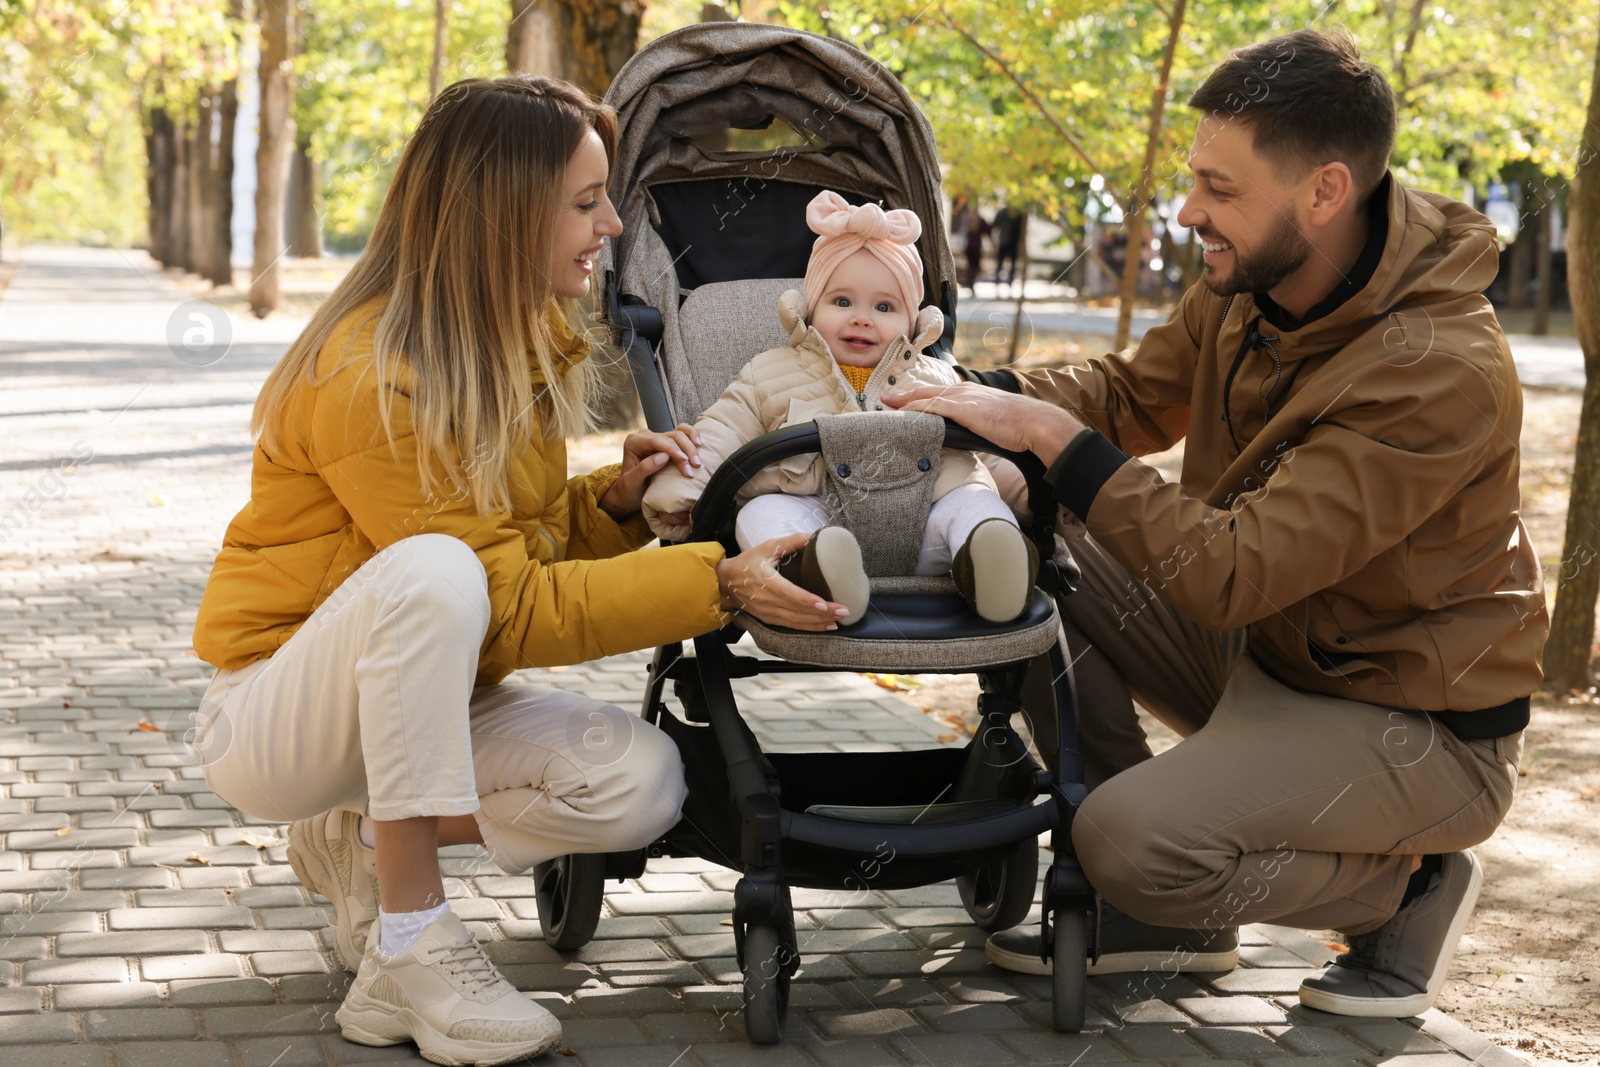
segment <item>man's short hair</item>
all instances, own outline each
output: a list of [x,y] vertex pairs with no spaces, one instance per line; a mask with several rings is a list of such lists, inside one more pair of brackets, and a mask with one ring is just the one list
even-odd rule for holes
[[1224,121],[1235,120],[1250,126],[1255,150],[1272,163],[1279,176],[1293,179],[1324,163],[1343,162],[1349,168],[1356,190],[1363,199],[1373,191],[1387,170],[1397,128],[1395,96],[1385,76],[1378,68],[1362,59],[1355,41],[1344,31],[1325,32],[1302,29],[1233,51],[1188,99],[1188,105]]

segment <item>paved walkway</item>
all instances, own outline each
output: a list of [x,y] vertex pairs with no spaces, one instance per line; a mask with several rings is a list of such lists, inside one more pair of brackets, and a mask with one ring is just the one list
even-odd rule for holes
[[[1090,307],[1065,298],[1057,289],[1038,281],[1031,281],[1020,330],[1024,347],[1038,334],[1061,332],[1112,338],[1119,318],[1116,306]],[[1583,389],[1586,380],[1582,350],[1576,338],[1510,334],[1508,338],[1522,385],[1541,388]],[[979,282],[974,296],[960,302],[960,322],[981,323],[1006,337],[1016,320],[1015,289],[987,282]],[[1155,311],[1139,309],[1134,314],[1129,332],[1135,343],[1146,331],[1165,322],[1168,316]]]
[[[283,827],[239,814],[208,791],[179,736],[212,671],[190,649],[195,608],[222,531],[248,493],[248,412],[257,387],[298,324],[231,320],[232,348],[209,365],[204,323],[179,315],[178,343],[168,346],[168,324],[186,297],[139,252],[29,249],[0,302],[0,834],[0,1064],[4,1067],[251,1067],[422,1062],[410,1046],[376,1050],[343,1042],[331,1018],[348,980],[331,955],[325,903],[299,887],[284,858]],[[852,894],[796,891],[802,965],[784,1045],[759,1049],[744,1043],[729,915],[734,873],[700,862],[653,861],[643,877],[611,888],[597,940],[576,954],[558,955],[541,940],[530,879],[499,872],[477,848],[447,849],[448,892],[510,979],[565,1020],[566,1053],[544,1061],[588,1065],[1158,1063],[1447,1066],[1521,1063],[1439,1012],[1405,1022],[1344,1020],[1299,1008],[1292,991],[1330,953],[1299,932],[1263,926],[1244,930],[1243,965],[1230,975],[1093,979],[1088,1032],[1068,1037],[1049,1031],[1048,981],[1008,975],[988,965],[951,886]],[[940,726],[852,674],[739,686],[764,742],[785,746],[937,745]],[[529,681],[573,687],[630,707],[638,702],[645,656],[632,654],[564,671],[524,672]]]

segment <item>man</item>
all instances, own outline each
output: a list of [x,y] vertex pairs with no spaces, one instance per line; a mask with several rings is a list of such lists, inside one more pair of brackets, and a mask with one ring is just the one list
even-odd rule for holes
[[[1493,224],[1450,198],[1405,190],[1386,169],[1396,127],[1393,91],[1348,38],[1301,30],[1230,54],[1188,102],[1202,113],[1189,160],[1196,182],[1178,218],[1203,242],[1206,275],[1135,349],[1060,371],[990,372],[942,393],[924,388],[886,400],[948,416],[1001,444],[1041,456],[1059,501],[1087,530],[1070,548],[1082,578],[1060,606],[1075,662],[1091,791],[1073,826],[1074,846],[1092,884],[1118,910],[1104,924],[1102,970],[1225,970],[1237,960],[1237,924],[1267,922],[1344,931],[1351,949],[1299,990],[1304,1005],[1347,1015],[1409,1017],[1432,1005],[1482,881],[1469,847],[1487,838],[1506,815],[1548,625],[1537,558],[1518,517],[1521,395],[1506,341],[1482,292],[1497,270]],[[1001,966],[1042,972],[1037,929],[994,934],[988,953]],[[1186,739],[1151,759],[1129,695]],[[1182,441],[1186,448],[1177,484],[1135,459]]]

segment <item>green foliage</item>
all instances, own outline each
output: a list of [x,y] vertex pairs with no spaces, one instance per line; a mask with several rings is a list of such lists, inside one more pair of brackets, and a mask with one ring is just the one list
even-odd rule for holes
[[[787,0],[779,9],[789,23],[849,41],[887,65],[905,84],[933,122],[950,190],[1005,198],[1067,225],[1081,224],[1085,214],[1114,219],[1134,184],[1148,131],[1148,116],[1169,26],[1165,5],[1099,0],[1063,5],[1055,0],[958,0],[928,6],[920,0]],[[1185,161],[1196,118],[1183,102],[1230,50],[1302,26],[1345,27],[1394,84],[1401,103],[1400,131],[1393,161],[1404,182],[1459,196],[1466,181],[1481,187],[1516,160],[1531,160],[1547,173],[1570,176],[1581,120],[1581,92],[1593,54],[1595,27],[1591,10],[1552,0],[1446,0],[1423,6],[1391,0],[1270,2],[1190,2],[1174,62],[1157,160],[1158,197],[1170,198],[1190,184]],[[1045,115],[1045,110],[1080,145],[1080,153]]]
[[201,84],[232,76],[237,50],[236,28],[222,0],[190,0],[172,5],[161,0],[139,0],[119,5],[71,3],[64,0],[0,0],[0,26],[7,32],[0,44],[0,213],[11,236],[125,246],[144,241],[145,153],[142,133],[146,106],[190,106]]
[[[431,0],[318,0],[302,20],[297,60],[296,111],[301,137],[309,136],[312,157],[323,162],[323,223],[328,247],[339,249],[360,248],[369,233],[399,153],[426,108],[433,48],[434,6]],[[444,86],[465,78],[501,76],[505,73],[504,49],[511,4],[506,0],[452,0],[448,16]]]
[[[781,0],[741,7],[851,42],[889,66],[933,121],[950,190],[1006,198],[1072,227],[1088,216],[1115,219],[1135,182],[1168,24],[1165,10],[1146,0],[1016,0]],[[1560,0],[1441,0],[1420,6],[1395,0],[1191,1],[1175,58],[1158,161],[1158,197],[1169,200],[1189,183],[1185,159],[1195,119],[1182,102],[1230,49],[1303,25],[1346,26],[1396,85],[1402,121],[1393,163],[1406,183],[1455,195],[1519,166],[1564,179],[1572,173],[1597,28],[1593,8]],[[256,30],[231,17],[232,0],[135,0],[106,4],[69,0],[0,0],[0,211],[10,233],[50,239],[136,244],[144,236],[143,116],[155,105],[185,114],[201,87],[232,77]],[[331,247],[359,247],[369,230],[399,151],[426,106],[434,19],[433,0],[298,0],[296,118],[323,170],[324,224]],[[508,0],[453,0],[449,8],[445,81],[502,74]],[[650,4],[645,37],[666,33],[694,15],[682,5]]]

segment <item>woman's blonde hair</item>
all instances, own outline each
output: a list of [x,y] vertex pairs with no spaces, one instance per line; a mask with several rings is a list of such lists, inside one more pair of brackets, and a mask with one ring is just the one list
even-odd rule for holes
[[[570,325],[580,321],[576,301],[561,298],[552,290],[554,226],[561,207],[568,161],[591,129],[600,136],[610,162],[615,158],[616,114],[570,83],[548,77],[518,75],[461,81],[444,89],[429,107],[401,155],[363,256],[316,311],[306,328],[269,375],[255,403],[251,425],[269,452],[278,448],[286,399],[302,377],[315,388],[317,355],[339,321],[376,296],[389,297],[376,325],[373,370],[380,382],[391,382],[399,361],[416,375],[411,404],[422,490],[431,496],[443,473],[454,490],[472,498],[479,515],[508,507],[507,461],[541,430],[547,437],[579,435],[591,427],[591,404],[600,386],[595,360],[586,359],[588,339]],[[379,414],[392,446],[390,388],[379,390]]]

